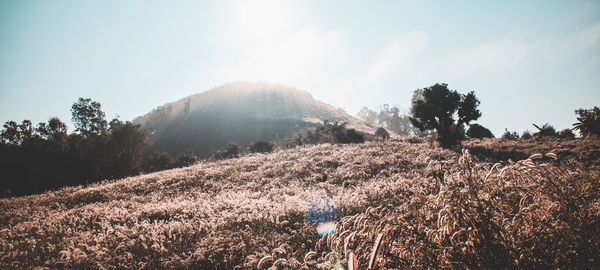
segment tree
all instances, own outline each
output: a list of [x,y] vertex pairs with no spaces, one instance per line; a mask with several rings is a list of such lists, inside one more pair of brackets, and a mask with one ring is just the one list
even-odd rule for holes
[[173,168],[173,167],[175,163],[175,159],[169,154],[165,152],[155,152],[147,158],[147,163],[145,167],[145,168],[147,172],[151,172],[169,169]]
[[371,110],[366,107],[362,107],[360,111],[357,113],[357,117],[365,121],[370,124],[375,124],[376,120],[377,122],[378,115],[376,112]]
[[558,133],[558,137],[560,138],[567,139],[575,139],[575,135],[571,129],[567,128],[562,130]]
[[532,125],[539,130],[538,132],[534,133],[534,136],[541,137],[556,137],[559,135],[558,134],[553,126],[547,123],[546,123],[540,127],[538,125],[534,124]]
[[573,124],[574,130],[578,130],[582,136],[586,136],[593,135],[600,136],[600,108],[595,106],[591,109],[581,109],[575,110],[575,114],[580,115],[577,117],[578,123]]
[[140,125],[133,124],[129,121],[123,122],[115,118],[109,124],[110,128],[109,129],[110,134],[108,142],[111,151],[104,163],[111,164],[109,173],[112,178],[116,178],[139,173],[141,169],[141,165],[143,154],[148,144],[147,138]]
[[467,136],[470,138],[484,139],[485,138],[494,138],[494,136],[492,132],[488,129],[478,124],[472,124],[467,131]]
[[518,140],[519,138],[519,134],[515,131],[511,132],[507,129],[505,127],[505,131],[501,137],[502,139],[511,140]]
[[[413,125],[421,131],[430,130],[436,130],[438,142],[444,147],[448,147],[458,144],[464,137],[464,124],[469,125],[470,122],[476,120],[481,116],[481,112],[477,108],[480,102],[476,97],[474,92],[470,92],[466,95],[460,94],[455,90],[449,90],[446,84],[436,84],[429,87],[415,90],[412,99],[410,113],[410,120]],[[454,120],[457,113],[458,119]]]
[[72,105],[71,110],[72,116],[72,120],[76,128],[75,131],[85,136],[94,135],[99,135],[105,133],[107,128],[107,122],[105,119],[105,113],[102,111],[100,102],[93,101],[89,98],[85,99],[80,97],[77,102]]

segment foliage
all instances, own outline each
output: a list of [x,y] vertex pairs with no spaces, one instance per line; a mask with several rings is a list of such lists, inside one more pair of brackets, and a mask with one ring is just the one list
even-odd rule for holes
[[533,135],[527,130],[526,130],[522,133],[521,138],[522,139],[529,139],[533,137]]
[[384,127],[393,132],[399,135],[403,136],[416,135],[420,135],[417,129],[414,128],[407,114],[400,114],[400,109],[397,107],[391,107],[387,104],[385,104],[381,107],[379,112],[372,111],[366,107],[364,107],[357,113],[357,117],[365,121],[373,126],[380,125],[378,126]]
[[[79,121],[80,133],[67,134],[67,125],[57,118],[52,118],[46,123],[39,123],[35,129],[30,120],[24,120],[20,125],[13,121],[6,122],[0,136],[0,169],[3,173],[3,180],[0,184],[0,190],[1,196],[10,196],[34,193],[69,185],[79,185],[106,179],[113,179],[138,174],[141,170],[141,162],[147,143],[146,137],[139,126],[128,122],[123,122],[117,119],[112,120],[108,129],[106,122],[103,118],[96,118],[105,115],[100,109],[100,104],[87,99],[81,99],[73,105],[73,118]],[[89,117],[88,112],[93,112],[94,117]]]
[[502,139],[509,140],[518,140],[519,138],[519,134],[515,131],[512,132],[508,131],[509,130],[505,128],[505,131],[501,137]]
[[193,165],[199,161],[198,157],[196,156],[192,150],[190,150],[183,154],[178,157],[175,163],[175,167],[185,167]]
[[379,127],[376,131],[374,135],[376,137],[381,139],[386,140],[390,138],[390,136],[386,129],[382,127]]
[[159,152],[155,151],[148,157],[145,163],[146,163],[144,167],[146,172],[152,172],[165,170],[170,169],[174,167],[176,161],[175,160],[169,153],[165,152]]
[[250,143],[248,147],[248,151],[251,153],[269,153],[273,151],[274,147],[273,143],[266,141],[255,141]]
[[354,129],[350,129],[346,128],[347,122],[340,122],[336,121],[332,123],[326,120],[325,120],[321,126],[316,127],[313,131],[309,131],[304,134],[297,134],[295,141],[297,145],[311,144],[330,143],[339,143],[343,144],[354,143],[363,143],[365,140],[363,135]]
[[[101,267],[112,269],[315,269],[332,269],[339,263],[347,269],[350,254],[357,259],[358,269],[367,269],[370,260],[374,269],[434,268],[482,269],[497,268],[594,268],[599,259],[600,249],[600,178],[597,168],[570,162],[552,153],[537,155],[512,163],[495,164],[478,160],[467,151],[460,154],[423,143],[410,143],[406,140],[346,145],[320,144],[279,151],[265,155],[252,155],[102,183],[68,188],[42,194],[0,200],[0,268],[7,269],[95,269]],[[337,208],[336,231],[321,238],[304,214],[314,199],[327,196]],[[597,141],[590,141],[573,151],[572,156],[598,161],[588,149],[591,142],[595,150],[600,148]],[[490,144],[489,148],[521,142],[489,139],[474,141]],[[556,147],[550,140],[542,146],[551,149]],[[567,150],[575,141],[559,147]],[[380,251],[372,257],[374,246]],[[531,145],[542,147],[532,140]]]
[[574,130],[578,130],[582,136],[586,136],[593,135],[600,136],[600,107],[595,106],[591,109],[580,109],[574,111],[578,116],[577,118],[578,122],[572,125]]
[[537,126],[539,125],[533,124],[536,129],[538,129],[538,132],[534,133],[534,136],[539,137],[556,137],[559,135],[558,134],[553,126],[547,123],[546,123],[541,127]]
[[221,160],[226,159],[235,158],[239,157],[242,152],[242,146],[239,144],[234,142],[230,142],[222,149],[213,151],[210,157],[211,160]]
[[105,118],[105,113],[102,111],[100,102],[93,101],[89,98],[79,98],[77,102],[73,104],[71,108],[72,118],[73,123],[76,128],[75,131],[81,134],[86,136],[91,135],[98,135],[102,134],[106,131],[107,125]]
[[568,139],[575,139],[575,135],[572,130],[567,128],[568,129],[564,129],[559,132],[558,135],[559,138]]
[[[410,120],[414,126],[422,131],[429,130],[436,130],[438,142],[444,147],[449,147],[457,144],[464,138],[464,124],[468,124],[472,121],[477,119],[482,115],[477,108],[480,102],[472,91],[465,95],[457,93],[457,91],[448,89],[447,84],[436,84],[422,89],[415,90],[412,99],[410,113]],[[455,115],[459,116],[457,120],[454,119]]]
[[494,138],[494,136],[490,130],[478,124],[472,124],[467,131],[467,136],[470,138],[476,138],[480,139],[489,138]]

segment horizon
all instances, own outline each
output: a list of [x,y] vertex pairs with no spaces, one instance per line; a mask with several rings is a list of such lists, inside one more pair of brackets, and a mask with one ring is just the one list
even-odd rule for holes
[[384,104],[396,105],[408,113],[412,91],[439,83],[447,83],[449,88],[464,93],[474,90],[481,103],[482,117],[477,121],[498,136],[504,131],[535,131],[532,125],[548,123],[561,130],[576,122],[574,110],[592,108],[600,98],[598,70],[600,66],[600,3],[593,1],[573,1],[566,3],[529,2],[481,3],[435,1],[426,3],[388,2],[373,4],[360,2],[234,1],[201,3],[181,1],[178,6],[157,2],[145,2],[7,1],[0,3],[0,99],[0,121],[31,119],[34,125],[56,116],[68,124],[72,133],[70,107],[79,97],[90,98],[101,103],[108,119],[132,120],[162,105],[233,82],[242,81],[262,81],[307,91],[317,100],[342,109],[354,116],[364,106],[376,110]]

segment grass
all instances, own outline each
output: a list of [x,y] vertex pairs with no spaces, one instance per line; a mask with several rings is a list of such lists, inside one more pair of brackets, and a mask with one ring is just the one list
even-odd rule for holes
[[[375,269],[434,268],[556,267],[593,268],[600,261],[600,177],[594,152],[600,143],[586,140],[519,143],[499,140],[469,141],[460,153],[433,147],[424,140],[403,139],[384,142],[344,145],[327,144],[294,148],[267,154],[254,154],[234,159],[200,163],[193,166],[86,186],[72,187],[37,195],[0,199],[0,268],[133,269],[267,269],[331,269],[339,266],[365,269],[370,265]],[[336,233],[321,237],[304,214],[312,198],[329,197],[337,206]],[[510,161],[503,156],[490,157],[480,154],[499,150],[525,153],[527,158]]]

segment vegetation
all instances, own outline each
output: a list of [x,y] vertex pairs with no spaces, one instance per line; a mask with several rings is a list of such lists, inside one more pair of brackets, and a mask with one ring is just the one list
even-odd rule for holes
[[484,139],[485,138],[494,138],[494,136],[492,132],[488,129],[478,124],[472,124],[467,131],[467,136],[470,138]]
[[502,139],[509,140],[518,140],[520,138],[518,133],[516,131],[512,131],[512,132],[505,128],[505,131],[501,137]]
[[[477,108],[480,102],[472,91],[465,95],[457,93],[457,91],[448,89],[447,84],[437,84],[422,89],[418,89],[414,91],[410,112],[410,120],[415,127],[422,131],[429,130],[436,130],[437,140],[443,147],[450,147],[458,144],[464,137],[464,124],[469,125],[470,122],[478,119],[482,115]],[[455,123],[455,114],[457,114],[458,118]]]
[[386,140],[390,138],[390,136],[388,132],[385,128],[381,127],[377,129],[374,135],[376,137],[380,139]]
[[225,147],[219,150],[213,150],[213,151],[210,157],[211,160],[221,160],[226,159],[235,158],[239,157],[242,152],[242,148],[240,144],[233,142],[229,142]]
[[68,134],[66,124],[57,118],[52,118],[46,123],[39,123],[35,129],[30,120],[24,120],[20,125],[13,121],[6,122],[0,136],[0,169],[3,173],[3,179],[0,185],[0,196],[12,196],[39,192],[67,185],[78,185],[106,179],[114,179],[137,174],[141,171],[142,158],[147,144],[146,137],[140,127],[130,122],[123,122],[118,119],[113,119],[109,124],[104,118],[105,114],[102,110],[100,104],[89,99],[80,98],[71,108],[73,122],[76,128],[76,133]]
[[272,152],[274,148],[274,144],[270,142],[266,141],[256,141],[251,143],[248,147],[248,151],[251,153],[268,153]]
[[[405,139],[342,145],[336,144],[313,145],[284,150],[265,155],[251,155],[233,159],[200,163],[193,166],[80,187],[70,187],[42,194],[0,200],[0,268],[18,269],[39,267],[77,269],[117,268],[122,269],[266,269],[270,267],[300,269],[347,267],[353,260],[360,269],[447,268],[594,268],[600,258],[600,178],[598,174],[600,141],[568,141],[551,138],[542,142],[532,140],[527,143],[490,139],[469,141],[464,145],[467,150],[458,153],[430,146],[426,141]],[[317,233],[306,212],[313,198],[329,198],[336,206],[335,232],[322,236]],[[514,148],[528,156],[512,163],[491,158],[479,158],[478,147],[493,150]]]
[[357,117],[361,119],[374,126],[384,127],[397,134],[402,136],[417,135],[421,135],[420,131],[413,127],[409,118],[407,114],[400,114],[400,109],[397,107],[391,107],[387,104],[384,104],[381,108],[379,112],[372,111],[366,107],[364,107],[357,113]]
[[540,127],[538,125],[534,124],[533,125],[537,130],[538,128],[538,132],[534,133],[533,135],[537,137],[558,137],[558,134],[553,126],[547,123],[546,123]]
[[600,136],[600,108],[595,106],[591,109],[581,109],[575,110],[575,114],[579,116],[577,117],[578,123],[573,124],[574,130],[578,130],[582,136],[589,136],[591,135]]
[[[361,123],[353,123],[354,119],[344,112],[314,99],[309,93],[285,86],[265,83],[236,82],[228,84],[166,104],[147,114],[134,119],[134,123],[142,125],[151,142],[150,151],[167,152],[174,157],[180,156],[191,149],[200,159],[211,157],[212,150],[223,148],[230,141],[237,142],[245,148],[253,141],[261,140],[270,141],[277,141],[292,137],[297,133],[314,128],[319,125],[316,119],[327,119],[333,121],[349,121],[356,128]],[[367,130],[370,128],[363,124]]]
[[332,123],[325,120],[322,125],[317,127],[313,130],[309,130],[304,134],[300,133],[296,135],[295,144],[298,145],[328,143],[340,144],[357,143],[364,143],[365,139],[363,135],[354,129],[346,128],[347,122],[338,122],[336,121]]

